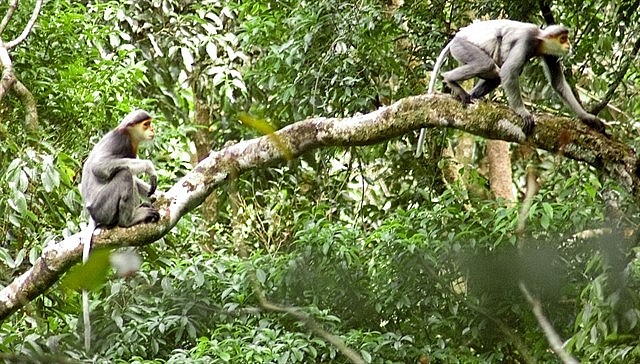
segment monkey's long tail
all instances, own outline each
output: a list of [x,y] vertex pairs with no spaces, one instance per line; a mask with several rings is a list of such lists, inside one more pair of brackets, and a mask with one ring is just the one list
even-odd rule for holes
[[[83,309],[84,335],[84,342],[85,350],[89,353],[91,342],[91,327],[90,316],[89,297],[89,293],[87,289],[83,289],[82,293]],[[91,246],[92,237],[96,227],[96,224],[94,219],[90,217],[88,225],[81,237],[83,244],[83,264],[86,264],[88,260]]]
[[[450,51],[450,43],[448,43],[443,49],[440,53],[434,65],[429,84],[427,94],[430,95],[434,93],[435,87],[436,82],[439,71]],[[415,157],[417,158],[422,155],[424,140],[426,136],[426,130],[424,127],[420,132],[419,139],[416,148]]]

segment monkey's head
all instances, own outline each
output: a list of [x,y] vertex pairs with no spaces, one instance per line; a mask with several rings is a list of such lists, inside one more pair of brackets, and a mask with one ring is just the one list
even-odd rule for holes
[[539,53],[543,55],[549,55],[561,57],[571,52],[571,46],[568,34],[569,32],[567,28],[561,25],[552,25],[541,31],[539,49]]
[[136,110],[129,113],[116,128],[127,132],[135,144],[153,140],[155,136],[155,132],[152,125],[152,118],[145,110]]

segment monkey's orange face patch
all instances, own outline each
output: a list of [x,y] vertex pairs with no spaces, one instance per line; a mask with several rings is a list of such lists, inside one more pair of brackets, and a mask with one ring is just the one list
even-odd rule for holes
[[561,57],[571,52],[571,45],[568,37],[565,33],[555,37],[551,37],[543,39],[541,49],[543,54],[547,55],[551,55]]
[[150,118],[142,123],[142,127],[144,131],[146,140],[152,140],[155,136],[155,132]]
[[134,125],[129,128],[129,132],[133,139],[138,142],[150,141],[154,139],[155,135],[155,132],[150,118],[144,121]]

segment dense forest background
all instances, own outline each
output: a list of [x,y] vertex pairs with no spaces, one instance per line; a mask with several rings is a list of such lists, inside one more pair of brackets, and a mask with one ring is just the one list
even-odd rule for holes
[[[423,158],[413,157],[418,130],[368,146],[326,147],[242,174],[222,185],[158,241],[136,248],[143,262],[138,272],[122,279],[106,269],[83,270],[83,278],[96,283],[92,293],[93,351],[83,351],[81,298],[71,272],[3,321],[0,330],[0,359],[5,362],[204,363],[543,363],[579,361],[593,363],[640,362],[640,266],[638,197],[594,166],[525,145],[493,144],[480,137],[449,128],[430,128]],[[87,221],[77,186],[82,164],[93,145],[134,107],[152,112],[158,136],[140,155],[155,161],[162,191],[172,186],[213,150],[266,134],[309,117],[348,117],[365,114],[409,96],[424,94],[436,56],[457,30],[475,19],[507,18],[541,24],[561,23],[572,29],[573,52],[563,60],[566,76],[584,105],[607,121],[611,139],[635,149],[640,143],[639,1],[334,1],[230,1],[128,0],[124,1],[12,0],[0,3],[0,60],[3,76],[0,93],[0,285],[4,288],[32,265],[45,248],[80,231]],[[525,101],[534,114],[571,115],[552,92],[537,60],[526,68],[520,80]],[[498,89],[489,99],[504,104],[502,92]]]

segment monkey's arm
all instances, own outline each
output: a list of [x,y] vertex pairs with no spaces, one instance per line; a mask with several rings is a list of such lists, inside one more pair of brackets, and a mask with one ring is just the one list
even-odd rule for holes
[[93,164],[91,171],[97,178],[107,181],[111,179],[116,173],[125,168],[127,168],[134,175],[139,175],[140,173],[144,173],[148,175],[152,181],[156,179],[156,172],[153,164],[150,160],[129,158],[115,158],[111,159],[107,158],[96,158],[99,160],[106,160],[106,161]]
[[604,132],[604,123],[597,117],[586,112],[574,96],[563,74],[560,61],[558,57],[548,55],[543,57],[544,60],[543,65],[547,79],[566,105],[573,110],[578,117],[588,125]]
[[516,112],[524,121],[524,130],[525,134],[529,134],[534,125],[534,121],[532,116],[526,109],[522,101],[519,83],[519,77],[528,59],[527,54],[527,45],[524,41],[516,42],[509,51],[508,56],[500,70],[500,78],[507,97],[510,108]]
[[99,179],[103,181],[109,181],[121,170],[127,167],[133,176],[143,173],[149,175],[150,185],[137,178],[134,178],[138,192],[146,197],[150,196],[155,192],[157,184],[157,176],[154,165],[150,160],[129,158],[116,158],[104,162],[93,164],[92,173]]

